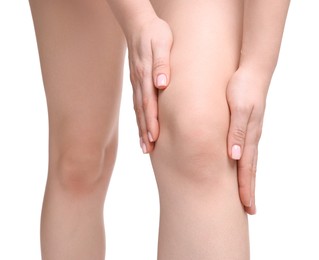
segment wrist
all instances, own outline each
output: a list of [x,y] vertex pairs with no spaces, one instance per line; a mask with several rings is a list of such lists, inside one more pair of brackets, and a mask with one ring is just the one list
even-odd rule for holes
[[266,97],[268,92],[272,77],[272,73],[271,73],[267,70],[262,69],[254,67],[255,66],[246,66],[246,64],[240,65],[236,72],[237,80],[239,80],[244,86],[249,87],[249,86],[255,90],[264,97]]
[[158,17],[153,9],[149,10],[142,10],[138,11],[130,16],[126,19],[125,23],[123,23],[122,28],[127,39],[131,38],[136,33],[141,31],[143,26],[150,23],[155,19],[158,18]]
[[271,78],[273,74],[277,64],[277,57],[273,57],[276,55],[265,57],[255,55],[252,53],[246,53],[242,50],[241,52],[240,61],[239,67],[241,67],[248,71],[254,72],[255,73],[262,77]]
[[244,74],[248,74],[252,76],[253,77],[257,77],[264,82],[270,82],[271,79],[276,65],[263,66],[257,62],[252,61],[248,61],[244,62],[240,61],[239,68]]
[[141,25],[157,16],[150,1],[146,0],[136,0],[132,1],[122,0],[107,0],[108,3],[112,11],[123,31],[126,36],[135,33]]

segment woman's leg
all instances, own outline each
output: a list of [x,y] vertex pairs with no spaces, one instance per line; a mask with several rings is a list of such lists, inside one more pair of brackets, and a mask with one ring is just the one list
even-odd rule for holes
[[159,109],[160,135],[151,158],[159,189],[161,214],[160,220],[158,260],[245,260],[249,259],[249,243],[247,218],[239,198],[237,182],[236,163],[228,158],[226,142],[230,116],[226,98],[226,88],[228,80],[238,67],[242,36],[243,1],[223,0],[201,1],[167,0],[152,0],[153,5],[158,15],[169,23],[173,31],[174,43],[171,53],[171,82],[168,88],[159,94]]
[[41,242],[42,256],[44,260],[79,260],[83,259],[102,260],[105,256],[103,213],[104,200],[116,155],[117,143],[118,118],[122,79],[122,72],[125,49],[125,39],[105,0],[56,0],[52,1],[38,0],[29,0],[35,27],[49,114],[49,170],[42,212],[41,227]]

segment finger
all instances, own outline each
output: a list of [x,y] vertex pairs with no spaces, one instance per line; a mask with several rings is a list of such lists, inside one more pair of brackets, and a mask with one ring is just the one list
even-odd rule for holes
[[153,65],[153,82],[154,86],[160,89],[164,89],[168,86],[170,79],[170,53],[172,44],[171,41],[163,40],[157,40],[156,42],[152,42]]
[[[140,60],[136,58],[134,59],[133,58],[129,59],[130,71],[130,78],[133,88],[133,92],[134,108],[137,122],[139,130],[140,141],[140,145],[143,153],[147,153],[153,150],[154,144],[149,141],[151,136],[159,136],[155,129],[153,134],[149,131],[147,129],[145,114],[143,106],[143,88],[145,84],[145,79],[150,78],[150,89],[156,89],[152,85],[151,74],[152,70],[151,69],[152,66],[151,55],[149,55],[150,59],[143,58],[145,59],[142,63],[141,61],[133,63],[133,60]],[[149,53],[151,53],[151,48],[149,48]],[[148,56],[144,54],[145,57]],[[147,66],[145,65],[150,64]]]
[[[140,112],[141,108],[138,105],[138,103],[136,95],[136,90],[141,88],[137,81],[133,72],[133,65],[131,59],[129,59],[130,76],[130,80],[133,90],[133,100],[134,108],[136,119],[137,124],[138,128],[139,136],[140,138],[142,135],[142,134],[139,117],[138,114],[142,112]],[[130,58],[130,54],[129,52],[129,56]],[[142,144],[141,147],[142,149]]]
[[256,182],[256,178],[257,164],[258,152],[258,148],[257,146],[254,158],[254,169],[255,169],[253,173],[254,173],[251,180],[251,198],[252,204],[251,202],[251,207],[245,207],[245,211],[249,214],[252,215],[256,214],[256,205],[255,198]]
[[254,191],[254,177],[256,174],[257,162],[257,158],[258,144],[260,136],[260,128],[259,124],[254,121],[253,123],[249,123],[246,136],[245,144],[242,157],[238,162],[238,180],[240,197],[243,204],[247,207],[253,207],[253,198],[252,194]]
[[142,96],[141,87],[138,87],[134,89],[134,108],[139,129],[140,145],[143,152],[144,153],[148,153],[148,151],[152,150],[153,146],[153,145],[149,143],[148,138],[146,124],[143,107],[142,102]]
[[255,145],[251,144],[246,144],[242,157],[238,162],[238,170],[237,168],[238,176],[238,182],[240,199],[241,199],[243,205],[247,207],[251,207],[252,205],[252,199],[251,194],[252,186],[251,188],[252,182],[252,178],[254,174],[254,163],[255,149]]
[[134,112],[135,111],[136,120],[138,127],[138,133],[140,138],[142,135],[142,133],[140,123],[138,114],[140,113],[139,110],[137,103],[135,91],[133,94]]
[[146,75],[143,81],[142,92],[142,103],[144,114],[146,125],[148,140],[151,143],[155,142],[157,139],[159,135],[158,111],[157,100],[158,96],[157,95],[157,89],[153,87],[152,77],[150,74],[148,78]]
[[247,129],[247,127],[250,117],[251,113],[251,109],[247,108],[243,109],[239,108],[233,108],[235,109],[231,109],[231,113],[230,124],[228,135],[228,153],[231,158],[235,160],[240,160],[242,156],[244,148]]

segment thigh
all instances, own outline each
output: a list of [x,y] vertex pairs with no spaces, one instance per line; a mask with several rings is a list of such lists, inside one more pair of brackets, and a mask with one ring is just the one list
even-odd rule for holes
[[243,4],[243,0],[203,0],[197,1],[193,0],[189,1],[177,0],[153,0],[152,3],[159,16],[166,20],[170,25],[173,31],[174,38],[174,42],[171,54],[171,69],[172,79],[169,88],[161,93],[160,98],[160,108],[162,117],[169,117],[179,112],[179,116],[185,115],[189,115],[190,108],[203,110],[209,113],[215,113],[216,116],[227,116],[228,112],[225,100],[225,93],[227,82],[232,74],[238,67],[242,36],[242,26]]
[[158,15],[169,23],[173,31],[174,41],[170,56],[171,68],[171,82],[167,89],[159,93],[159,112],[160,134],[153,155],[155,168],[158,162],[178,156],[184,159],[173,161],[174,166],[177,161],[182,163],[188,160],[205,161],[205,153],[207,158],[212,158],[212,151],[215,155],[216,169],[230,169],[226,146],[227,134],[229,126],[230,114],[226,98],[226,90],[228,81],[238,67],[241,47],[242,36],[243,0],[191,0],[187,1],[177,0],[151,0]]
[[50,153],[55,154],[59,151],[89,149],[103,149],[116,133],[121,92],[123,63],[126,46],[125,39],[105,0],[29,0],[34,23],[47,102],[49,118],[50,138]]

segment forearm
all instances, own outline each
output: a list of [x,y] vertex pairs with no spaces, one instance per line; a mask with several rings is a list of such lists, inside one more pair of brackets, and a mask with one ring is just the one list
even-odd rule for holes
[[244,15],[243,38],[240,62],[240,66],[257,69],[271,76],[276,66],[278,58],[283,33],[290,0],[244,0]]
[[106,0],[111,8],[115,16],[123,30],[126,36],[133,32],[136,27],[150,20],[156,16],[156,14],[149,0]]

